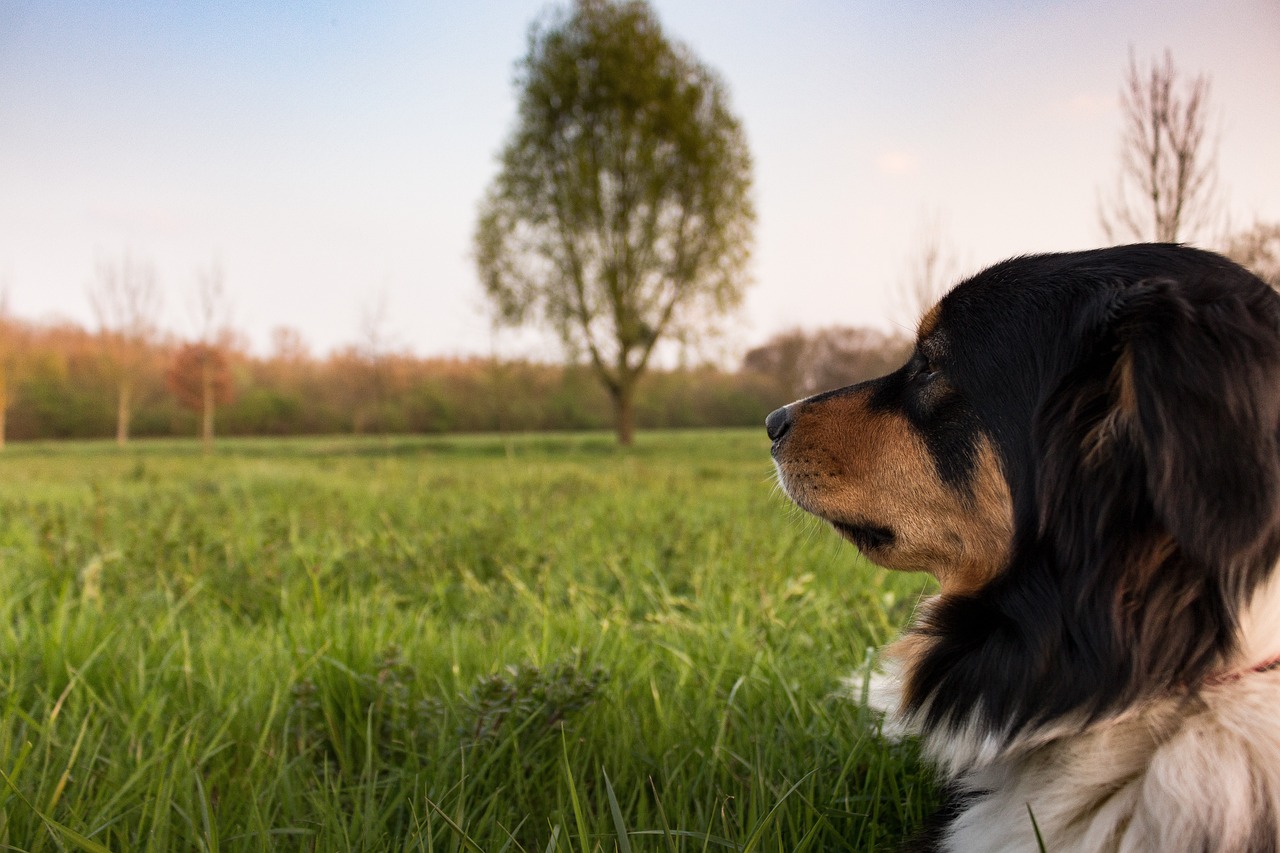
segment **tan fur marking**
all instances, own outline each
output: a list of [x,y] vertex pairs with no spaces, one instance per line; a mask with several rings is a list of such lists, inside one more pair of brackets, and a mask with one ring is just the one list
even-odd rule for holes
[[1101,463],[1110,448],[1121,433],[1132,428],[1138,415],[1131,354],[1127,349],[1120,354],[1109,378],[1109,390],[1112,406],[1106,415],[1084,437],[1084,462],[1088,465],[1095,466]]
[[785,489],[801,507],[834,523],[884,526],[895,533],[895,541],[889,546],[866,550],[866,556],[887,568],[927,572],[938,578],[945,594],[963,594],[978,589],[995,577],[1006,564],[1012,537],[1012,501],[993,449],[985,442],[979,447],[970,496],[942,482],[923,440],[900,414],[870,411],[867,406],[869,392],[851,392],[798,406],[790,434],[777,460]]
[[939,323],[940,317],[940,304],[936,304],[923,314],[919,322],[917,332],[917,339],[921,340],[927,337],[935,331]]
[[[931,639],[921,634],[908,631],[880,650],[880,655],[884,660],[898,664],[904,672],[911,672],[918,665],[933,646]],[[925,614],[917,613],[916,617],[917,621]]]
[[1116,409],[1130,420],[1135,420],[1138,414],[1137,399],[1133,370],[1132,353],[1126,347],[1119,356],[1112,374],[1113,391],[1116,401]]
[[[894,714],[903,714],[906,708],[924,698],[918,694],[920,687],[910,676],[936,644],[936,639],[909,629],[892,642],[880,649],[879,656],[882,666],[894,673],[898,680],[897,691],[890,693],[887,710]],[[935,596],[922,602],[913,620],[915,626],[928,619],[928,611],[941,597]]]

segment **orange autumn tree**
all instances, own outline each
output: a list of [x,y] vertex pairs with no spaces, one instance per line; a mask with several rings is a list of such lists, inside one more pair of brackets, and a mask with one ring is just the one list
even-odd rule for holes
[[234,389],[226,353],[220,346],[203,342],[186,343],[177,350],[166,377],[169,389],[183,406],[199,414],[201,426],[200,434],[206,452],[211,448],[213,433],[213,418],[217,407],[229,404],[234,399]]
[[192,306],[194,322],[198,331],[198,339],[179,348],[176,353],[167,377],[169,388],[183,405],[200,414],[200,436],[206,454],[212,450],[215,411],[218,406],[230,403],[234,395],[228,355],[235,335],[231,321],[231,308],[224,284],[224,274],[221,264],[215,260],[210,267],[198,273]]
[[0,286],[0,449],[4,448],[7,429],[7,416],[13,393],[28,354],[29,328],[13,316],[9,309],[8,288]]

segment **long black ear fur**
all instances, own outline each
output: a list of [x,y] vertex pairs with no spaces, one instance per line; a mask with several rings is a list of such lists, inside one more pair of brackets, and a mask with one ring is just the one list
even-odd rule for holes
[[[1047,568],[1067,624],[1062,627],[1058,677],[1081,679],[1084,691],[1097,690],[1080,708],[1091,714],[1103,713],[1151,692],[1195,684],[1224,663],[1237,641],[1238,617],[1256,586],[1274,570],[1280,538],[1280,297],[1240,268],[1225,264],[1186,271],[1177,278],[1147,279],[1111,293],[1092,343],[1038,413],[1039,497],[1036,542],[1023,553],[1042,571]],[[1072,702],[1060,696],[1059,712]]]
[[1187,281],[1154,280],[1143,283],[1124,297],[1117,328],[1121,348],[1115,374],[1119,418],[1132,433],[1145,460],[1148,488],[1158,517],[1185,554],[1220,570],[1252,555],[1274,535],[1280,499],[1280,317],[1276,295],[1261,283],[1241,277],[1241,285],[1224,291],[1215,280],[1206,276]]

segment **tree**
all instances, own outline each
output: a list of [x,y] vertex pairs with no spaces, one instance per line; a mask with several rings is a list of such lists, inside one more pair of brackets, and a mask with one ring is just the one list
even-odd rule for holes
[[[179,348],[168,376],[169,387],[184,405],[197,411],[200,416],[200,436],[206,453],[212,449],[216,407],[230,402],[233,389],[230,375],[228,354],[234,337],[229,300],[225,290],[223,267],[215,260],[210,267],[198,272],[192,308],[194,322],[197,329],[197,341]],[[198,395],[193,390],[193,382],[198,389]]]
[[612,400],[619,443],[632,443],[635,389],[659,341],[689,339],[742,302],[754,214],[750,196],[751,160],[742,126],[730,110],[725,84],[684,46],[667,39],[650,5],[642,1],[579,0],[531,29],[529,52],[518,67],[519,110],[517,125],[501,153],[501,169],[482,202],[475,237],[476,260],[482,284],[499,320],[507,324],[544,323],[556,332],[570,355],[584,353]]
[[282,325],[274,328],[271,333],[271,346],[270,361],[290,372],[297,372],[314,361],[311,349],[300,330],[293,326]]
[[7,283],[0,287],[0,449],[4,449],[7,430],[7,419],[9,408],[12,402],[14,389],[21,374],[27,352],[27,340],[29,336],[27,327],[14,317],[10,309]]
[[1213,223],[1219,213],[1216,176],[1216,154],[1207,138],[1209,78],[1202,74],[1182,84],[1170,51],[1166,51],[1162,63],[1153,61],[1145,74],[1140,71],[1133,51],[1121,97],[1124,128],[1121,147],[1121,168],[1116,187],[1109,199],[1099,202],[1099,220],[1107,239],[1117,243],[1128,240],[1170,242],[1191,239]]
[[386,398],[389,381],[387,365],[395,340],[389,328],[390,318],[388,295],[385,290],[380,290],[363,306],[360,321],[360,340],[355,350],[356,368],[352,390],[353,406],[353,432],[360,434],[370,427],[381,429],[380,417]]
[[959,261],[945,236],[945,231],[941,215],[934,213],[922,217],[907,264],[907,268],[900,292],[901,312],[906,323],[913,325],[929,310],[933,307],[958,280]]
[[222,348],[201,342],[190,342],[180,346],[175,353],[166,377],[168,387],[182,405],[198,413],[201,419],[201,438],[205,452],[211,451],[213,435],[213,417],[216,407],[229,404],[233,398],[233,385],[226,355]]
[[1256,222],[1252,227],[1231,237],[1225,250],[1227,256],[1249,269],[1274,288],[1280,289],[1280,222],[1274,223]]
[[875,329],[835,326],[808,332],[798,329],[778,333],[763,345],[749,351],[743,359],[743,371],[771,378],[788,400],[844,386],[885,374],[899,367],[909,355],[913,345],[911,340],[899,334],[889,335]]
[[157,333],[157,324],[162,302],[153,266],[126,253],[117,264],[102,260],[97,263],[95,283],[89,288],[89,298],[98,323],[108,374],[115,384],[117,401],[116,440],[121,447],[127,443],[136,387]]

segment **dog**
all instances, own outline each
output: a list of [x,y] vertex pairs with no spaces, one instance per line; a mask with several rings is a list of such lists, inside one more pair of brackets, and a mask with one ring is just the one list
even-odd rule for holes
[[940,589],[921,603],[904,635],[881,651],[899,722],[920,737],[924,755],[939,771],[949,802],[914,845],[936,851],[1280,851],[1280,399],[1280,297],[1248,271],[1216,254],[1176,245],[1144,244],[1010,259],[961,282],[920,320],[914,352],[903,367],[883,377],[800,400],[771,413],[765,422],[780,483],[794,503],[823,519],[874,563],[889,569],[930,572]]

